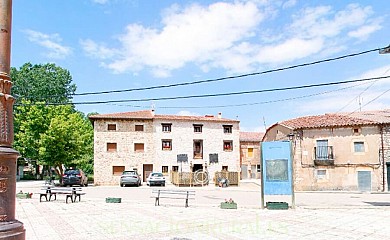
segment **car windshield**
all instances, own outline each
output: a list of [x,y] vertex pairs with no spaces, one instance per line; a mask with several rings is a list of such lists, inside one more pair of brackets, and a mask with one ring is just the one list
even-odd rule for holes
[[65,173],[67,175],[75,175],[79,174],[79,170],[66,170]]
[[124,174],[122,175],[137,175],[135,171],[126,171],[122,173]]
[[152,173],[152,175],[150,176],[155,177],[163,177],[162,173]]

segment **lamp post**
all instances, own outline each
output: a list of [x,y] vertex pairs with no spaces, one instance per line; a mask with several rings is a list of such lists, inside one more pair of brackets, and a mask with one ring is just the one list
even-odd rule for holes
[[383,48],[379,50],[379,53],[382,54],[389,54],[390,52],[390,45],[388,46]]
[[16,184],[16,161],[19,154],[16,150],[12,149],[13,137],[14,137],[13,116],[13,107],[14,99],[11,95],[11,88],[12,84],[10,76],[10,63],[11,39],[12,0],[0,0],[0,239],[12,239],[14,240],[25,239],[25,230],[23,224],[15,219]]

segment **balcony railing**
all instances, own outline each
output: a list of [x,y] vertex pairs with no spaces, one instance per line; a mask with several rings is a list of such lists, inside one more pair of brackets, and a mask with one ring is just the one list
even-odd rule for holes
[[318,147],[314,147],[314,161],[315,165],[334,165],[334,161],[333,146],[316,146]]

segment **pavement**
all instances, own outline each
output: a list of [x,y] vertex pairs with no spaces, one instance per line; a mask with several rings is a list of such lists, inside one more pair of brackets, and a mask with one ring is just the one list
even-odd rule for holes
[[[65,196],[58,196],[56,201],[44,202],[39,202],[39,192],[45,182],[39,181],[17,182],[16,192],[20,191],[33,193],[32,199],[16,199],[16,219],[23,222],[27,240],[46,239],[144,239],[191,240],[200,239],[204,240],[213,239],[330,239],[388,239],[390,235],[390,193],[335,192],[295,192],[295,207],[288,210],[275,210],[261,209],[259,183],[255,181],[242,181],[239,186],[220,188],[212,185],[189,188],[196,191],[195,200],[189,201],[189,208],[184,208],[184,199],[160,199],[160,206],[154,206],[154,200],[151,196],[151,187],[144,185],[140,187],[98,186],[83,187],[84,194],[79,202],[65,204]],[[264,201],[286,201],[292,206],[292,196],[266,196]],[[219,207],[220,203],[231,198],[238,204],[238,209],[223,209]],[[105,203],[106,197],[118,197],[122,199],[122,203]],[[164,189],[177,189],[178,187],[168,184]]]

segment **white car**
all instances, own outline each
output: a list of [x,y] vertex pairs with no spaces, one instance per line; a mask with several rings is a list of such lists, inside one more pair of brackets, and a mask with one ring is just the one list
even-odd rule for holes
[[156,185],[165,186],[165,178],[162,173],[156,172],[151,172],[148,177],[146,182],[148,186]]

